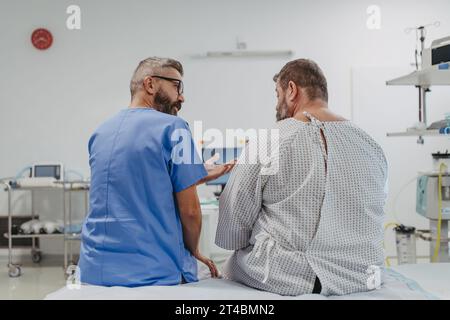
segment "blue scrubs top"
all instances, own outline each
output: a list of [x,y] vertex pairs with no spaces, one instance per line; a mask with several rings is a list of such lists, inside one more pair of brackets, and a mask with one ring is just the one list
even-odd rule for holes
[[[89,213],[83,225],[79,265],[81,281],[92,285],[113,286],[170,285],[180,284],[182,277],[188,282],[197,282],[197,261],[184,246],[181,222],[174,194],[191,186],[208,175],[196,151],[188,125],[181,118],[163,113],[150,108],[129,108],[123,110],[100,126],[91,137],[89,143],[89,161],[91,169],[90,204]],[[190,162],[186,160],[191,153]],[[179,146],[185,147],[182,151]]]

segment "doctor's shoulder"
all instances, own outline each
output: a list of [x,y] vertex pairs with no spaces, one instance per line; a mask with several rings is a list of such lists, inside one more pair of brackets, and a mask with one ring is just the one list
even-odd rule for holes
[[115,129],[119,124],[122,116],[122,112],[119,112],[98,123],[97,125],[91,134],[88,143],[89,147],[97,137],[100,136],[109,135],[111,131]]
[[175,116],[167,114],[163,114],[162,119],[161,119],[163,122],[166,129],[166,132],[171,135],[176,131],[180,130],[182,131],[186,130],[190,132],[189,124],[183,119],[178,116]]
[[179,141],[192,136],[188,123],[183,119],[177,116],[174,116],[165,114],[159,119],[159,123],[162,127],[162,134],[164,142],[171,146],[175,143],[179,142]]

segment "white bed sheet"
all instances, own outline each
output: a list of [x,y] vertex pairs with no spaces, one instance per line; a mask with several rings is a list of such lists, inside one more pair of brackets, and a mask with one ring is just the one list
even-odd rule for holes
[[450,264],[423,264],[396,267],[392,269],[388,269],[385,284],[379,290],[342,296],[335,296],[327,297],[315,294],[310,294],[293,297],[288,297],[261,291],[231,281],[220,279],[208,279],[193,283],[176,286],[150,286],[133,288],[119,287],[83,286],[79,289],[70,289],[65,287],[45,297],[49,300],[123,300],[214,300],[300,300],[346,300],[351,299],[370,300],[387,299],[392,300],[413,299],[417,300],[432,299],[450,299]]
[[450,300],[450,263],[426,263],[422,264],[416,264],[402,265],[393,267],[391,268],[407,278],[414,279],[423,290],[432,294],[440,299],[446,300]]

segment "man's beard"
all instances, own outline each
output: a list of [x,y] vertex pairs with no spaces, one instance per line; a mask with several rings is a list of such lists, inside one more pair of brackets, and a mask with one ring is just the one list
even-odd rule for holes
[[283,101],[277,106],[276,111],[276,117],[277,121],[280,121],[288,118],[288,107],[285,99],[283,99]]
[[176,116],[178,112],[181,108],[181,103],[178,101],[172,102],[168,96],[160,89],[155,95],[154,100],[155,107],[158,111]]

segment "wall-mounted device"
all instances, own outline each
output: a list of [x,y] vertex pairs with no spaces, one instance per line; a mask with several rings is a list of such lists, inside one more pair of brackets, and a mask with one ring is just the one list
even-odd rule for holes
[[430,68],[433,66],[444,64],[450,62],[450,36],[435,40],[434,40],[429,48],[424,49],[422,55],[423,55],[422,62],[422,69]]

